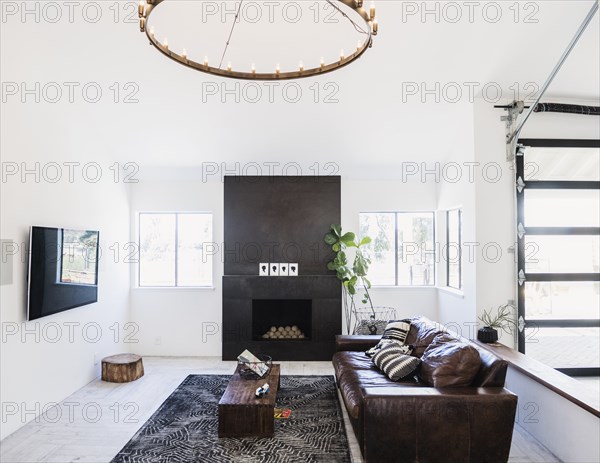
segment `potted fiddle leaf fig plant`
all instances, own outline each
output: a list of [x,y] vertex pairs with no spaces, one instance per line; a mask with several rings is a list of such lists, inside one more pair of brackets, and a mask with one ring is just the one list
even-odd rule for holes
[[513,314],[514,307],[508,304],[497,307],[495,314],[492,308],[488,311],[485,310],[481,317],[478,317],[481,322],[484,326],[478,330],[477,340],[486,343],[492,343],[498,341],[498,331],[501,330],[508,334],[512,334],[512,329],[517,326]]
[[[353,232],[342,233],[341,225],[332,224],[328,233],[324,236],[324,240],[331,248],[334,255],[333,259],[327,264],[328,269],[336,272],[337,279],[341,280],[344,293],[343,301],[344,315],[348,332],[349,334],[352,315],[356,309],[355,297],[358,291],[363,293],[361,300],[362,304],[369,304],[372,311],[371,319],[375,319],[375,311],[371,299],[369,291],[371,284],[367,277],[370,260],[364,253],[362,248],[371,242],[371,238],[366,236],[359,240]],[[354,257],[350,265],[349,258],[347,252],[351,247],[354,251]]]

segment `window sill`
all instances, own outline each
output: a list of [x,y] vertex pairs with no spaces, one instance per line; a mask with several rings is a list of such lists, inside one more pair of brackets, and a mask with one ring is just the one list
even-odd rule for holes
[[464,298],[464,291],[450,287],[445,286],[443,287],[437,287],[438,290],[448,294],[450,294],[460,298]]
[[217,289],[216,287],[212,286],[184,287],[170,287],[164,286],[166,287],[156,286],[150,286],[144,287],[136,286],[131,288],[132,290],[137,291],[148,291],[146,290],[153,291],[213,291]]
[[436,286],[432,285],[410,286],[396,286],[392,285],[384,286],[377,286],[373,285],[370,290],[421,290],[425,289],[429,290],[432,289],[436,289]]

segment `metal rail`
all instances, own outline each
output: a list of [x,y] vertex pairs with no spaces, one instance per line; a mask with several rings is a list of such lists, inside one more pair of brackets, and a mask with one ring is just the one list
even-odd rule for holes
[[599,4],[599,0],[594,0],[592,7],[573,38],[563,53],[558,62],[542,87],[534,103],[530,105],[529,109],[510,137],[508,137],[506,143],[511,144],[518,136],[523,127],[541,99],[549,86],[584,32],[595,14],[598,10]]

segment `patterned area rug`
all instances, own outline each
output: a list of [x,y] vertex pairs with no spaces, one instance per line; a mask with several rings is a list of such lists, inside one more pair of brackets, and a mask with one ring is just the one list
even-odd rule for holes
[[333,376],[281,376],[276,407],[293,410],[289,419],[275,419],[275,436],[271,438],[217,438],[218,418],[217,406],[229,380],[229,375],[189,375],[132,438],[112,461],[112,463],[177,463],[208,462],[212,463],[229,462],[273,463],[294,462],[311,463],[315,462],[350,463],[349,447]]

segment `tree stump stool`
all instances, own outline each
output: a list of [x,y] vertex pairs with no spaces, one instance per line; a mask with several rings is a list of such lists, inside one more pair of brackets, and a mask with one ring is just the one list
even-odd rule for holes
[[144,370],[141,356],[134,354],[118,354],[102,359],[102,375],[101,377],[103,381],[118,383],[122,383],[134,381],[138,379],[144,375]]

